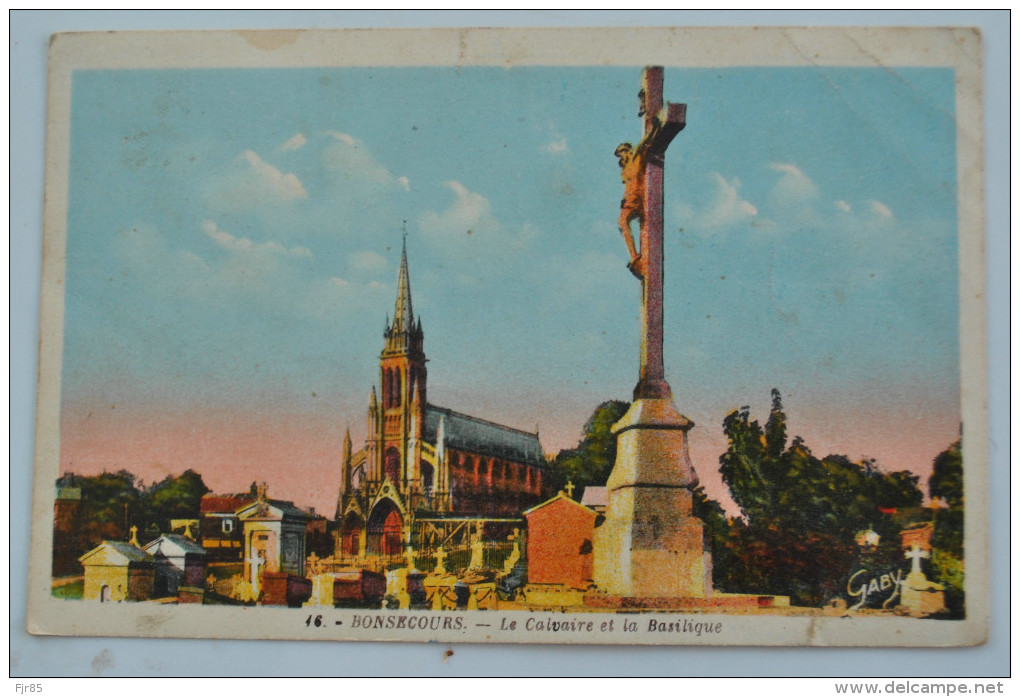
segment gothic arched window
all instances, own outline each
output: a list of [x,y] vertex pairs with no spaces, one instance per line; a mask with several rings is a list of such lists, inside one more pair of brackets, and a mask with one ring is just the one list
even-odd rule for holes
[[385,458],[385,473],[394,483],[398,482],[400,478],[401,460],[400,453],[395,447],[391,447],[386,451]]

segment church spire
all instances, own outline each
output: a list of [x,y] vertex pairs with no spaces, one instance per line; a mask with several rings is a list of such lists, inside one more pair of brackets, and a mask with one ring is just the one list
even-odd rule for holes
[[393,323],[391,329],[395,333],[415,330],[406,249],[406,231],[403,240],[402,254],[397,285],[397,295],[395,306]]

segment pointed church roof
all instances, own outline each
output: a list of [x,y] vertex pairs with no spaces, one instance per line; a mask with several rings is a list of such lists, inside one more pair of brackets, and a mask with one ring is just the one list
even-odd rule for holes
[[444,439],[446,447],[488,456],[504,458],[513,461],[537,465],[545,465],[544,454],[537,434],[519,430],[429,404],[425,409],[423,429],[423,438],[428,442],[435,444],[440,421],[442,418]]
[[406,236],[404,237],[400,268],[398,273],[397,290],[393,322],[391,330],[395,332],[413,331],[415,329],[409,277],[406,248]]

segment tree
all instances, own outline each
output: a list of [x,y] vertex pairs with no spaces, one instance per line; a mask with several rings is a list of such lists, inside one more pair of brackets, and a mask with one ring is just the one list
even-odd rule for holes
[[155,538],[162,532],[169,532],[171,519],[197,519],[200,515],[200,504],[202,496],[209,492],[200,475],[193,470],[189,469],[177,477],[169,476],[148,488],[141,496],[135,522],[145,533],[144,543]]
[[713,566],[713,583],[718,584],[721,577],[719,570],[726,570],[732,568],[732,550],[729,544],[730,528],[725,512],[720,504],[713,499],[708,498],[703,486],[699,485],[692,490],[692,512],[694,516],[701,520],[705,527],[705,542],[712,554]]
[[562,489],[569,479],[576,488],[578,497],[585,486],[604,486],[612,470],[616,455],[616,437],[611,431],[612,426],[623,417],[630,405],[626,402],[612,400],[601,403],[594,411],[584,426],[583,437],[576,448],[561,450],[552,465],[552,480],[557,489]]
[[962,438],[951,445],[934,459],[932,475],[928,478],[929,494],[932,498],[940,498],[951,508],[962,508],[964,501],[963,481]]
[[931,561],[936,581],[945,584],[947,605],[954,616],[963,616],[964,608],[964,501],[962,439],[952,444],[933,460],[933,471],[928,481],[929,496],[933,499],[941,499],[947,507],[934,513],[933,547]]
[[907,471],[884,473],[872,459],[854,463],[841,454],[817,458],[799,436],[788,443],[787,420],[778,390],[772,390],[772,408],[765,426],[751,420],[748,406],[729,413],[722,422],[729,446],[720,459],[720,470],[735,502],[741,507],[745,521],[730,528],[731,567],[720,567],[717,577],[737,588],[748,578],[756,591],[790,595],[803,604],[818,604],[837,591],[854,561],[856,533],[871,527],[889,544],[898,544],[899,523],[882,513],[893,509],[918,507],[922,499],[917,476]]

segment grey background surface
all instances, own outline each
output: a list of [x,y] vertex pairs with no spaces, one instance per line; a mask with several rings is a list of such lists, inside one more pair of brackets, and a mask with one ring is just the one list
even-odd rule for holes
[[[95,676],[329,676],[396,675],[457,676],[497,675],[788,676],[1009,676],[1009,179],[1009,15],[1007,11],[613,11],[273,11],[13,11],[10,16],[11,177],[10,264],[10,641],[10,675],[20,677]],[[978,26],[983,33],[988,305],[990,530],[992,605],[990,640],[984,646],[953,649],[881,649],[641,647],[593,647],[411,644],[36,637],[25,632],[26,618],[43,203],[46,63],[49,34],[67,31],[375,27],[535,26],[725,26],[754,25],[817,25]],[[443,654],[449,647],[455,654],[446,661]]]

